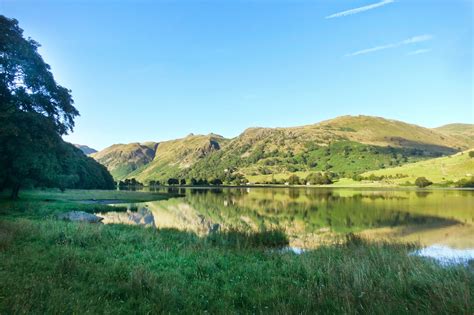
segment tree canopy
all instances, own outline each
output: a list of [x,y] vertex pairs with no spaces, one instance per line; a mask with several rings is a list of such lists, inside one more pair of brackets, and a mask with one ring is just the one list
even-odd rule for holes
[[17,199],[20,186],[39,185],[50,187],[99,188],[113,188],[113,180],[107,170],[92,159],[87,157],[71,145],[64,142],[61,137],[74,129],[74,119],[80,114],[74,105],[70,90],[56,83],[49,65],[45,63],[38,51],[39,43],[30,38],[23,38],[23,30],[18,26],[18,21],[0,15],[0,188],[8,187],[12,189],[12,197]]

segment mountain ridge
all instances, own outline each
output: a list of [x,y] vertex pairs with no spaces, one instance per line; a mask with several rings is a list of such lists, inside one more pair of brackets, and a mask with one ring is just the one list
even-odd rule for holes
[[[140,181],[161,180],[172,177],[226,177],[229,169],[244,176],[258,172],[276,173],[282,171],[303,170],[330,170],[345,175],[346,172],[359,173],[387,166],[394,166],[426,158],[452,154],[469,148],[473,145],[465,134],[458,131],[446,131],[446,127],[440,131],[396,120],[364,115],[354,116],[346,115],[308,125],[289,127],[250,127],[234,138],[226,138],[217,134],[199,135],[190,134],[183,138],[159,142],[116,144],[96,153],[91,156],[106,166],[116,179],[136,177]],[[473,126],[467,123],[463,130]],[[352,168],[349,163],[357,165]]]
[[76,148],[80,149],[85,155],[89,155],[98,152],[97,150],[86,145],[77,144],[73,144]]

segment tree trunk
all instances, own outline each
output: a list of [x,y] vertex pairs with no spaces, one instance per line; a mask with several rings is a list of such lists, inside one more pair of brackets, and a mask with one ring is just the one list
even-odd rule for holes
[[15,184],[12,189],[11,198],[11,199],[16,200],[19,198],[20,185],[19,184]]

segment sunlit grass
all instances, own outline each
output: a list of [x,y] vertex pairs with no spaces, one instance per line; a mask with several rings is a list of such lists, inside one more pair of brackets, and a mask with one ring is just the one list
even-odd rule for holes
[[[415,247],[411,244],[370,243],[353,236],[338,245],[326,246],[297,255],[272,249],[287,245],[287,238],[281,231],[273,230],[250,233],[230,230],[201,237],[193,233],[171,229],[147,229],[135,226],[68,223],[54,220],[50,214],[80,205],[73,201],[51,201],[29,200],[24,197],[19,202],[1,201],[0,206],[2,215],[0,226],[0,313],[136,313],[331,313],[446,313],[465,314],[472,313],[473,306],[474,272],[472,267],[455,266],[444,268],[431,261],[408,255]],[[98,198],[105,199],[109,196],[96,193]],[[87,204],[83,207],[93,207],[98,205]]]

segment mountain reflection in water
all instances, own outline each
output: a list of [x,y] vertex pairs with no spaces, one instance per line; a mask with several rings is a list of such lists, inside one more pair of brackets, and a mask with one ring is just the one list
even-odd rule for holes
[[201,235],[206,234],[213,225],[218,224],[223,229],[258,230],[264,228],[283,228],[290,239],[290,246],[305,248],[312,248],[339,240],[348,232],[357,233],[371,239],[386,239],[419,242],[424,245],[438,244],[452,248],[465,249],[474,248],[474,191],[446,190],[421,191],[407,190],[363,190],[341,189],[289,188],[234,188],[212,189],[180,189],[170,191],[182,193],[184,197],[152,202],[129,204],[129,211],[100,213],[106,224],[111,223],[137,224],[159,228],[174,228],[191,231]]

